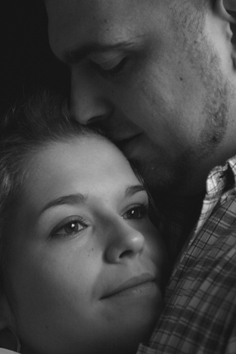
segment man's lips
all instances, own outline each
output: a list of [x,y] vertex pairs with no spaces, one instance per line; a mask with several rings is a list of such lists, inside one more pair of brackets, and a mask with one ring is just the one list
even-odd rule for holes
[[124,149],[130,144],[136,141],[136,139],[137,139],[141,136],[141,132],[140,134],[135,135],[125,138],[119,139],[115,139],[115,142],[118,147],[122,150]]
[[109,298],[114,296],[125,294],[126,292],[134,290],[140,288],[150,285],[152,286],[156,284],[155,282],[156,280],[154,276],[148,273],[145,273],[140,276],[136,276],[128,280],[114,288],[108,291],[102,298],[103,299]]

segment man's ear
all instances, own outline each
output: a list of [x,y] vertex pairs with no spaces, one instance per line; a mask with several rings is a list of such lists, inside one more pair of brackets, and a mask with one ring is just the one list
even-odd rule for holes
[[235,19],[236,14],[235,12],[235,17],[233,12],[236,11],[236,0],[215,0],[214,3],[214,12],[222,19],[228,22],[229,23],[236,23],[236,17]]
[[215,28],[216,28],[216,38],[220,34],[224,40],[225,46],[222,50],[227,50],[224,52],[229,54],[233,64],[232,68],[234,68],[234,73],[236,68],[236,45],[235,47],[236,41],[236,0],[215,0],[212,6],[213,6],[212,10],[213,10],[214,17],[218,24]]
[[236,0],[223,0],[223,6],[225,7],[226,11],[231,11],[236,12]]

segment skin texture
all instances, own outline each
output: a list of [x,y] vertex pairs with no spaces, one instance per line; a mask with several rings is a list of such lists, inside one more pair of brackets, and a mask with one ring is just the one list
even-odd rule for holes
[[218,0],[201,15],[196,16],[196,0],[183,1],[117,0],[48,0],[46,5],[49,19],[49,41],[54,54],[71,68],[71,109],[74,117],[84,124],[98,124],[104,128],[109,137],[118,143],[128,157],[134,161],[146,179],[152,191],[157,191],[189,195],[204,191],[206,177],[212,167],[223,162],[235,152],[235,124],[234,120],[235,104],[235,74],[233,64],[234,49],[231,44],[230,17],[225,10],[223,1]]
[[[52,354],[135,353],[139,342],[147,340],[163,306],[163,285],[167,278],[166,272],[168,268],[167,254],[158,231],[151,223],[147,214],[148,197],[140,182],[134,174],[128,162],[117,148],[106,140],[95,137],[84,137],[79,140],[75,139],[63,143],[55,142],[40,150],[32,158],[28,165],[30,174],[20,195],[16,210],[12,216],[14,221],[9,227],[10,248],[7,271],[7,297],[15,331],[22,341],[22,353]],[[143,285],[135,287],[131,284],[123,285],[128,281],[134,281]],[[125,291],[115,290],[119,287],[130,288]]]

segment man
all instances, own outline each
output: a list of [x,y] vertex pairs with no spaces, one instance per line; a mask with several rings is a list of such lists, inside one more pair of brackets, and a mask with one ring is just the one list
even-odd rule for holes
[[108,135],[138,167],[145,178],[153,195],[159,200],[161,195],[171,237],[170,245],[175,257],[183,247],[173,272],[166,293],[166,307],[148,346],[140,346],[140,353],[236,353],[236,347],[236,235],[235,231],[236,215],[235,183],[236,167],[236,117],[236,52],[233,44],[231,28],[234,20],[230,13],[236,9],[236,0],[46,0],[49,23],[49,38],[51,47],[55,55],[71,68],[71,109],[74,117],[84,124],[101,125]]

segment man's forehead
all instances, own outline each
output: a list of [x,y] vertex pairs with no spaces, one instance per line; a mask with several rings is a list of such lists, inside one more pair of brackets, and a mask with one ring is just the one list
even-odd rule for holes
[[49,22],[49,35],[51,46],[55,53],[61,52],[61,48],[73,48],[79,45],[85,45],[89,42],[102,42],[105,44],[106,40],[111,43],[113,37],[115,41],[124,41],[128,32],[132,32],[133,27],[138,25],[138,19],[141,15],[134,3],[138,3],[142,0],[54,0],[48,0],[47,7]]
[[90,17],[94,19],[99,18],[104,15],[115,15],[116,11],[125,7],[129,7],[133,3],[139,2],[139,0],[118,0],[120,1],[114,0],[47,0],[46,3],[49,15],[50,16],[56,15],[56,16],[61,18],[70,16],[71,17],[78,16],[84,17],[82,16]]
[[135,16],[139,15],[145,11],[149,11],[152,7],[157,5],[161,0],[90,0],[47,0],[46,3],[49,19],[58,22],[64,23],[64,26],[70,20],[73,22],[78,21],[83,23],[87,20],[90,20],[90,23],[95,22],[113,23],[119,20],[125,19],[128,16],[132,20]]

